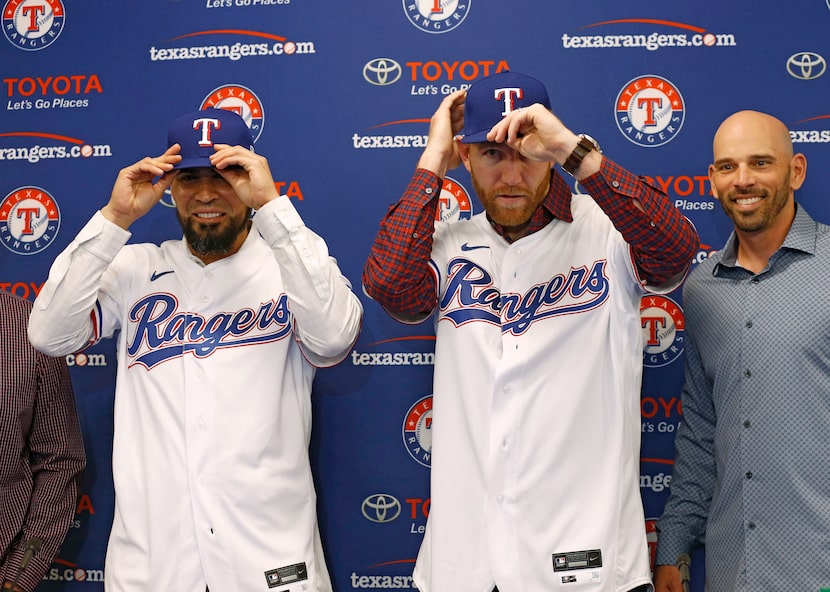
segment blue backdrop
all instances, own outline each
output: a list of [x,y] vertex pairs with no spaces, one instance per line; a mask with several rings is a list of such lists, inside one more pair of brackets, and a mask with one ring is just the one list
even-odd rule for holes
[[[240,111],[256,134],[256,150],[268,157],[279,188],[290,196],[307,224],[323,237],[358,292],[362,267],[382,214],[404,188],[424,144],[430,117],[443,96],[489,73],[510,69],[533,75],[547,83],[555,111],[572,130],[592,134],[615,161],[654,180],[697,226],[701,239],[697,263],[722,246],[732,227],[711,195],[706,175],[714,130],[725,116],[741,108],[759,108],[783,119],[811,166],[798,199],[817,220],[830,222],[825,188],[830,184],[830,76],[826,72],[830,0],[802,0],[764,5],[734,0],[687,2],[598,0],[579,3],[550,0],[367,0],[345,4],[316,0],[150,0],[110,3],[63,0],[4,0],[0,44],[0,243],[0,288],[31,299],[42,286],[51,263],[96,209],[105,204],[119,168],[164,150],[167,126],[178,114],[208,105]],[[409,578],[429,510],[431,379],[435,335],[430,322],[410,327],[396,323],[361,293],[366,312],[363,332],[352,355],[337,367],[319,371],[314,390],[315,418],[311,453],[318,483],[321,527],[336,589],[413,588]],[[75,522],[41,590],[102,591],[104,554],[113,508],[110,465],[115,354],[110,341],[69,358],[89,460]],[[644,378],[642,394],[642,493],[650,535],[669,493],[674,434],[681,418],[684,317],[680,292],[643,298]],[[480,209],[465,170],[454,170],[444,186],[442,218],[464,219]],[[133,241],[158,241],[180,235],[169,197],[133,227]],[[700,554],[694,561],[694,588],[702,590]]]

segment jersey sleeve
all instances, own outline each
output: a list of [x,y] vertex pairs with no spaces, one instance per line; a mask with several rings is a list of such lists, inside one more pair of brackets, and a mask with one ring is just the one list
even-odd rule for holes
[[110,264],[132,234],[109,221],[98,211],[82,229],[76,237],[56,259],[51,268],[46,282],[35,300],[28,328],[29,339],[38,350],[53,356],[65,355],[85,348],[112,334],[119,328],[120,320],[114,309],[115,305],[109,296],[115,283],[113,272],[108,272]]
[[350,282],[341,272],[335,259],[330,256],[326,242],[306,226],[288,197],[282,196],[268,203],[254,215],[254,225],[273,251],[281,273],[290,308],[295,321],[295,331],[300,347],[308,360],[318,367],[334,365],[344,359],[358,338],[361,327],[363,311],[361,303],[352,290]]
[[430,171],[418,169],[410,181],[401,199],[390,207],[382,221],[363,271],[364,292],[377,302],[392,316],[403,322],[419,322],[427,318],[437,306],[436,282],[430,263],[435,223],[435,214],[442,185],[442,179]]

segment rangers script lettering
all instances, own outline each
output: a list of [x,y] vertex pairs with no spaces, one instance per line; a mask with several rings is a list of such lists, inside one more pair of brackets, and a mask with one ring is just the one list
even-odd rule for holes
[[[287,298],[284,293],[278,300],[264,303],[256,310],[245,308],[233,313],[217,313],[206,320],[202,315],[188,312],[177,312],[178,299],[169,294],[151,294],[137,302],[129,312],[129,321],[136,324],[136,331],[127,347],[128,356],[136,358],[133,364],[141,364],[150,369],[158,364],[189,352],[199,357],[209,356],[217,349],[277,341],[289,334],[291,330],[291,317],[288,307]],[[275,332],[239,339],[228,340],[229,337],[241,337],[255,330],[264,331],[272,325],[278,327]],[[148,352],[136,356],[144,347],[149,348]]]
[[[568,274],[556,274],[547,283],[534,285],[524,294],[502,294],[494,287],[491,274],[475,263],[463,258],[455,258],[448,264],[448,288],[441,302],[441,319],[448,318],[457,326],[473,320],[481,320],[502,326],[502,332],[521,336],[535,321],[559,315],[584,312],[599,307],[609,298],[609,284],[604,272],[606,261],[600,260],[593,263],[589,271],[588,267],[571,268]],[[447,310],[456,299],[461,308]],[[501,312],[504,318],[501,322]]]

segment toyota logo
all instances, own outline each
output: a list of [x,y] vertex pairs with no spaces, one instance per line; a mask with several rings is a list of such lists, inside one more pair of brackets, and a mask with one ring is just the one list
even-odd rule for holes
[[821,55],[811,52],[801,52],[791,56],[787,61],[787,70],[791,76],[803,80],[810,80],[815,79],[823,75],[827,67],[825,59]]
[[371,84],[379,86],[384,86],[393,84],[401,77],[402,69],[400,65],[396,61],[389,58],[376,58],[366,63],[363,69],[363,75],[365,80]]
[[377,523],[384,523],[393,521],[400,515],[401,509],[401,504],[395,497],[387,494],[373,494],[364,499],[361,509],[363,516],[368,520]]

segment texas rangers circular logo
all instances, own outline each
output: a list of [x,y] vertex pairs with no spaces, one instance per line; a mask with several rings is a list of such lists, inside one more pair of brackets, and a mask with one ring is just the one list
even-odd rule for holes
[[31,255],[43,251],[54,241],[60,226],[60,212],[57,203],[52,196],[42,188],[31,186],[24,186],[11,191],[0,203],[0,240],[9,250],[20,255]]
[[425,467],[431,467],[431,456],[432,438],[431,434],[432,420],[432,395],[428,395],[417,401],[407,412],[402,429],[403,441],[413,459]]
[[223,85],[213,90],[202,102],[200,109],[213,108],[223,109],[235,112],[243,118],[251,130],[254,142],[256,142],[261,134],[264,126],[264,114],[262,103],[257,95],[249,88],[239,85]]
[[652,75],[639,77],[630,81],[621,89],[616,101],[616,119],[619,130],[632,142],[643,147],[657,147],[670,141],[679,133],[685,118],[685,103],[678,89],[667,79]]
[[469,195],[463,186],[455,180],[449,177],[445,177],[439,199],[435,219],[438,221],[450,222],[460,220],[467,220],[471,218],[472,214],[471,204]]
[[3,31],[6,37],[15,47],[28,51],[37,51],[47,47],[57,40],[64,28],[65,14],[64,6],[62,0],[6,0],[3,10]]
[[471,0],[403,0],[404,13],[413,25],[428,33],[445,33],[459,26],[464,20],[469,12]]
[[648,294],[641,299],[640,312],[644,343],[644,353],[643,362],[644,366],[653,368],[665,366],[675,361],[682,353],[684,349],[685,333],[685,317],[683,311],[679,305],[671,299],[663,295]]

